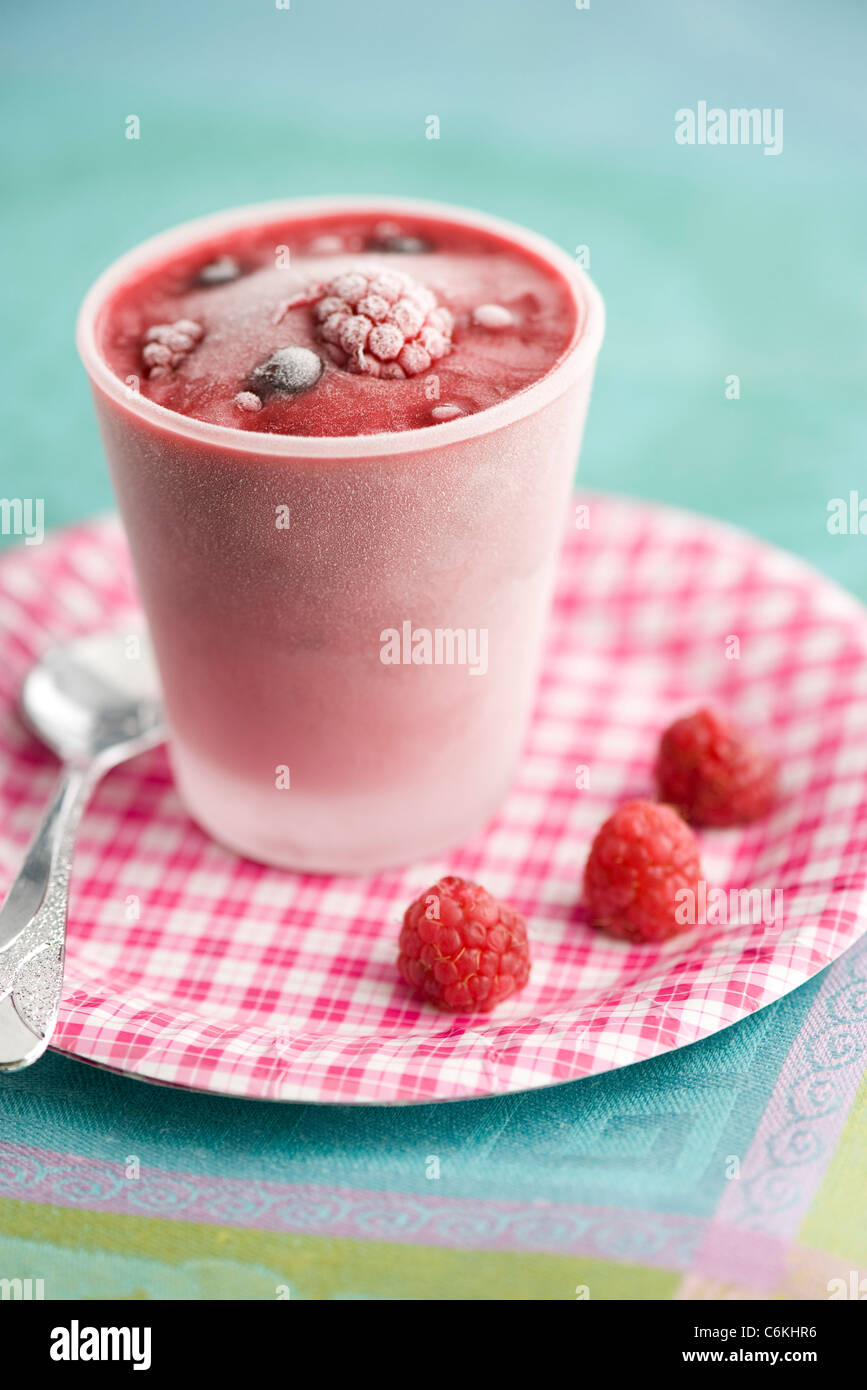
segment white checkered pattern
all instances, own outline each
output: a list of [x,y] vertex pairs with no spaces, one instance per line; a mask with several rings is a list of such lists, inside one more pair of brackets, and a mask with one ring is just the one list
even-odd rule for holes
[[[83,1059],[168,1084],[271,1099],[355,1102],[421,1101],[522,1090],[601,1072],[692,1042],[767,1004],[813,975],[855,940],[867,922],[867,614],[854,600],[791,557],[697,516],[600,496],[589,498],[591,526],[567,539],[536,714],[517,781],[498,818],[483,835],[446,858],[366,879],[321,877],[271,870],[234,857],[208,840],[183,813],[162,750],[116,770],[99,789],[83,823],[73,878],[65,991],[56,1046]],[[778,811],[763,825],[702,836],[705,874],[719,886],[783,889],[783,927],[705,926],[658,949],[615,941],[591,929],[580,901],[580,875],[593,831],[621,799],[653,794],[651,771],[658,733],[675,716],[709,700],[762,731],[783,759],[785,794]],[[106,519],[62,533],[43,545],[10,551],[0,562],[0,891],[11,878],[44,804],[55,770],[51,757],[22,728],[13,709],[25,671],[48,641],[124,621],[135,607],[125,547],[117,523]],[[395,970],[397,928],[405,905],[444,871],[476,878],[527,916],[534,967],[527,989],[492,1015],[454,1019],[417,1004]],[[577,765],[589,767],[590,788],[575,790]],[[138,921],[124,915],[128,894],[141,900]],[[726,638],[739,637],[740,659],[726,660]]]

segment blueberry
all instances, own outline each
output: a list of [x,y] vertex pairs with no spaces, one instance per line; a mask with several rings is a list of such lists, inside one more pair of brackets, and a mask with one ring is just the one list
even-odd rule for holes
[[370,241],[370,249],[375,251],[405,254],[422,254],[430,252],[434,249],[431,243],[419,237],[399,234],[376,236]]
[[228,283],[240,277],[242,269],[234,258],[228,255],[224,255],[204,266],[198,273],[197,281],[200,285],[208,287]]
[[311,349],[295,346],[277,349],[272,356],[255,368],[250,376],[250,387],[260,394],[277,393],[295,395],[309,389],[317,383],[324,369],[323,360]]

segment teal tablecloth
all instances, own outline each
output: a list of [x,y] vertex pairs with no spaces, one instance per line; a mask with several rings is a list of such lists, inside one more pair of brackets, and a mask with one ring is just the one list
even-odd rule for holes
[[[5,367],[0,494],[43,498],[49,527],[112,505],[86,389],[70,338],[76,305],[96,272],[135,241],[181,219],[223,206],[292,194],[376,190],[464,202],[530,224],[569,248],[586,247],[610,317],[581,466],[584,485],[669,500],[743,525],[802,554],[864,597],[867,537],[828,531],[829,502],[865,493],[863,71],[867,10],[855,0],[713,4],[491,0],[409,7],[394,0],[233,4],[229,0],[71,7],[49,0],[9,18],[3,88],[9,214],[3,255]],[[538,1094],[409,1110],[271,1107],[156,1090],[55,1057],[0,1084],[0,1271],[9,1278],[43,1280],[44,1296],[243,1297],[573,1297],[579,1284],[596,1297],[719,1297],[727,1287],[757,1296],[822,1298],[856,1289],[867,1263],[862,1171],[867,1153],[867,950],[856,948],[819,978],[737,1027],[654,1062]],[[784,150],[677,145],[674,112],[698,104],[784,110]],[[424,139],[427,115],[440,116],[441,140]],[[139,116],[141,139],[125,139],[127,116]]]

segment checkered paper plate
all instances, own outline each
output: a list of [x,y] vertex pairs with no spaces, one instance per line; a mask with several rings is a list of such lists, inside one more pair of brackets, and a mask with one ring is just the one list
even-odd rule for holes
[[[591,494],[588,528],[568,530],[536,713],[516,783],[498,818],[477,839],[444,858],[367,878],[325,877],[272,870],[238,858],[213,843],[188,819],[176,795],[163,749],[114,770],[100,787],[83,821],[73,875],[64,997],[55,1046],[84,1059],[152,1081],[250,1097],[300,1101],[415,1102],[518,1091],[603,1072],[695,1041],[766,1005],[809,978],[853,942],[867,924],[867,610],[792,557],[698,516]],[[722,888],[780,890],[776,921],[703,926],[659,948],[621,943],[590,928],[580,901],[580,872],[595,828],[623,799],[651,795],[656,737],[671,718],[709,699],[764,732],[783,758],[785,795],[771,819],[746,829],[702,834],[704,877]],[[20,724],[14,705],[25,673],[47,642],[132,619],[136,601],[118,522],[102,520],[60,533],[40,547],[20,547],[0,559],[0,892],[12,878],[48,795],[57,766]],[[454,1018],[417,1004],[396,975],[396,942],[403,908],[445,871],[476,878],[527,916],[534,960],[529,986],[492,1015]]]

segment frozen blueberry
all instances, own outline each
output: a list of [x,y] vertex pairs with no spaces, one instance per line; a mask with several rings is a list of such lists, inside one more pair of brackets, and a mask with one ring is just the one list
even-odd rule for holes
[[272,356],[255,368],[250,376],[250,387],[259,394],[277,393],[294,395],[303,392],[316,384],[325,368],[322,359],[311,349],[295,346],[276,350]]
[[229,255],[224,255],[204,266],[198,273],[197,280],[200,285],[208,287],[230,282],[240,277],[241,269],[237,261]]
[[369,245],[369,249],[379,252],[386,252],[404,254],[423,254],[433,251],[433,246],[429,242],[419,237],[400,234],[375,235]]

